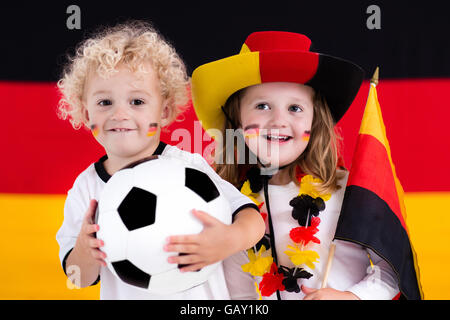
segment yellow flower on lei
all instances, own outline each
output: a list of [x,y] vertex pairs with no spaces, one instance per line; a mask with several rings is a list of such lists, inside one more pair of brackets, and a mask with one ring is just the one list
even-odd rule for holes
[[260,203],[256,198],[258,195],[258,193],[252,193],[252,191],[250,187],[250,183],[249,180],[246,180],[241,188],[240,192],[245,195],[248,196],[258,207],[260,204]]
[[309,268],[314,269],[315,267],[314,263],[318,261],[320,257],[318,253],[314,251],[310,250],[301,250],[297,247],[295,247],[288,245],[288,249],[292,249],[293,251],[286,250],[284,253],[289,256],[292,263],[297,266],[304,264],[306,264]]
[[262,245],[259,251],[255,254],[252,249],[247,250],[248,255],[250,262],[241,266],[243,271],[249,273],[254,276],[262,276],[269,271],[273,261],[273,256],[262,257],[262,255],[266,250],[264,245]]
[[322,180],[318,178],[315,178],[311,175],[305,175],[301,180],[299,195],[303,194],[307,194],[313,198],[321,197],[324,201],[328,201],[331,197],[331,193],[321,193],[317,190],[315,185],[318,184],[322,183]]

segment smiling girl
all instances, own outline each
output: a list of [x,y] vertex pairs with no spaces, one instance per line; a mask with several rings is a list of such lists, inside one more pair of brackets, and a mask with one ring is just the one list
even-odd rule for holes
[[[338,136],[334,127],[350,106],[358,91],[363,79],[363,69],[348,61],[310,51],[311,40],[304,35],[286,32],[254,32],[247,38],[239,54],[202,65],[195,70],[192,77],[192,91],[195,110],[205,129],[242,130],[246,149],[233,148],[235,161],[226,164],[228,146],[216,151],[216,171],[252,199],[260,208],[266,223],[266,236],[248,252],[248,258],[242,261],[240,268],[246,272],[239,283],[229,283],[230,290],[247,292],[255,289],[265,299],[392,299],[398,292],[396,277],[389,264],[368,248],[347,241],[337,241],[332,269],[328,278],[328,287],[321,288],[331,243],[334,235],[342,204],[348,173],[339,163]],[[239,163],[235,160],[244,154],[245,163]],[[250,156],[256,157],[257,165],[251,165]]]

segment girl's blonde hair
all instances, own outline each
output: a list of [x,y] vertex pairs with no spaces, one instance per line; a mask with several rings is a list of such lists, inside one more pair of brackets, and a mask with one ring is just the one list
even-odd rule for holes
[[69,63],[64,67],[63,76],[57,83],[62,96],[58,105],[60,119],[69,119],[74,128],[78,129],[85,123],[82,104],[85,84],[90,73],[95,72],[102,77],[106,78],[111,76],[116,72],[119,64],[123,64],[133,72],[145,72],[144,64],[149,61],[157,73],[160,83],[163,98],[167,99],[171,114],[171,120],[175,119],[183,111],[189,100],[189,79],[187,75],[185,65],[173,47],[154,29],[150,23],[142,21],[130,21],[111,28],[105,28],[97,33],[92,37],[82,42],[77,48],[74,56],[69,57]]
[[[296,177],[296,166],[299,165],[302,171],[323,181],[317,188],[322,192],[329,193],[339,189],[338,180],[344,176],[343,172],[337,170],[340,156],[340,141],[342,140],[339,133],[335,128],[335,124],[325,99],[321,94],[315,91],[313,101],[314,109],[314,113],[309,143],[307,147],[301,155],[287,168],[292,181],[298,184]],[[226,164],[226,150],[227,146],[224,145],[222,150],[217,150],[220,160],[215,166],[217,173],[224,179],[228,181],[239,188],[243,181],[243,173],[249,169],[248,158],[249,151],[247,146],[245,146],[245,164],[238,164],[237,159],[238,155],[235,147],[235,155],[234,164]],[[240,101],[245,92],[245,88],[231,95],[225,104],[224,109],[231,121],[226,121],[222,132],[224,137],[227,129],[236,129],[241,127],[240,112]]]

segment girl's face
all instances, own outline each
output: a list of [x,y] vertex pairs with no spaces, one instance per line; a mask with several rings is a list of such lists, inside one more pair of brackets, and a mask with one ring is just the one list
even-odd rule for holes
[[314,91],[311,87],[295,83],[281,82],[272,82],[253,86],[246,88],[243,96],[240,101],[240,117],[246,143],[250,150],[265,164],[273,166],[283,166],[291,163],[297,159],[307,147],[313,119],[313,101]]
[[160,127],[166,125],[169,111],[162,96],[159,79],[149,62],[144,69],[149,73],[135,73],[123,66],[119,66],[116,73],[112,76],[105,79],[96,74],[90,76],[85,87],[84,103],[86,121],[98,142],[104,147],[109,158],[113,158],[132,161],[148,155],[159,143]]

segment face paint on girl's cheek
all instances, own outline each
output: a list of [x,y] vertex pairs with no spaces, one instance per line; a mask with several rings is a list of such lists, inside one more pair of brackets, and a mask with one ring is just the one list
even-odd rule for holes
[[244,137],[247,138],[254,138],[259,136],[259,126],[255,124],[247,126],[244,129]]
[[98,129],[97,125],[94,124],[90,126],[90,128],[92,133],[95,138],[97,137],[99,133],[99,129]]
[[306,130],[305,131],[302,136],[302,140],[305,141],[309,141],[310,139],[310,131]]
[[147,131],[147,136],[150,137],[156,134],[158,125],[157,123],[151,123],[149,126],[148,133]]

